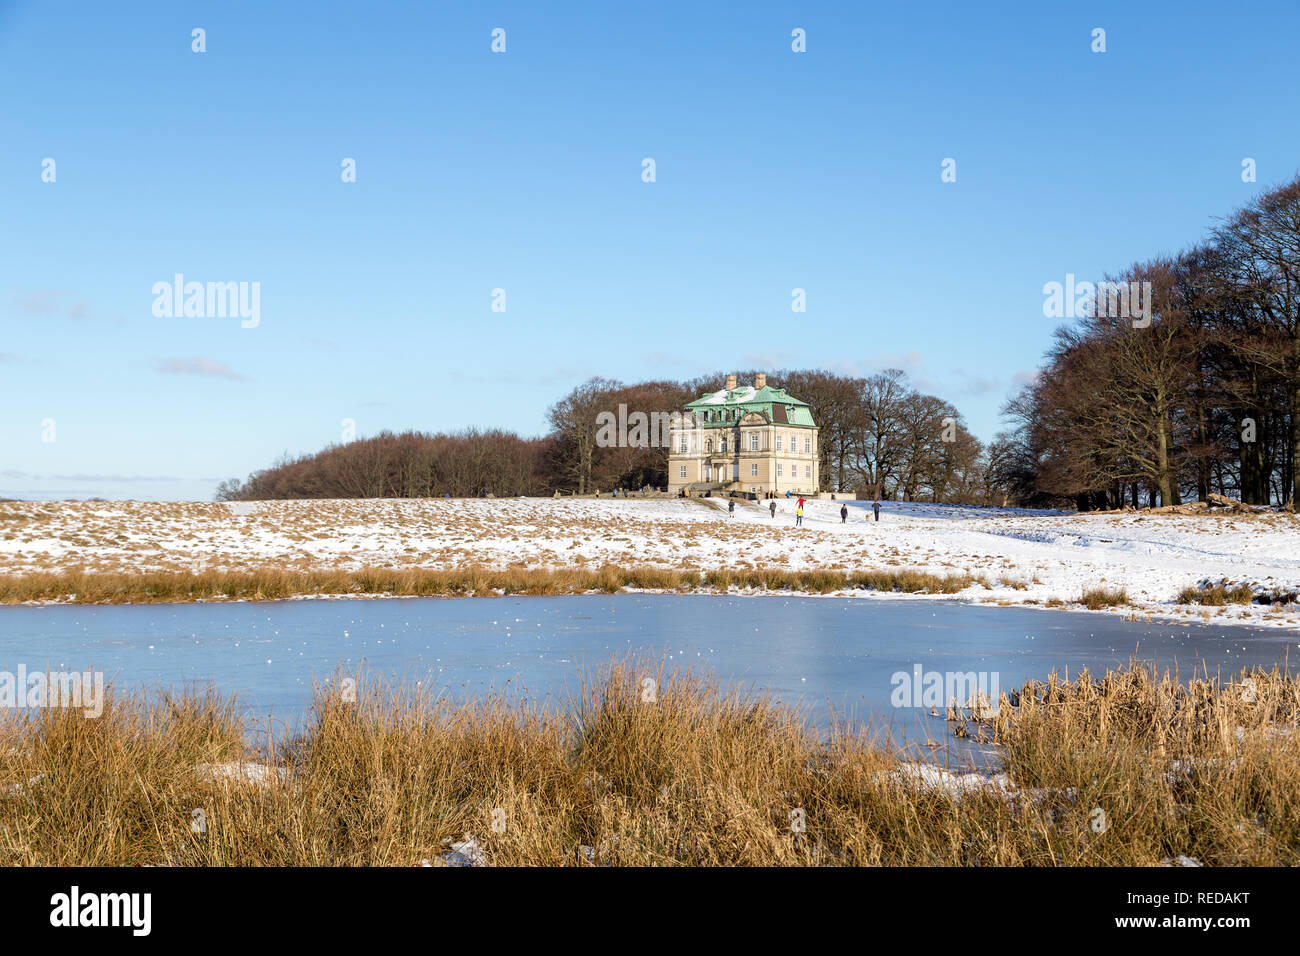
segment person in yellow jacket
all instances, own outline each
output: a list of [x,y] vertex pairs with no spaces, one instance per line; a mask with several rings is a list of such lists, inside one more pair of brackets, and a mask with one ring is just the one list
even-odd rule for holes
[[796,508],[796,527],[801,526],[804,515],[804,507],[801,505]]

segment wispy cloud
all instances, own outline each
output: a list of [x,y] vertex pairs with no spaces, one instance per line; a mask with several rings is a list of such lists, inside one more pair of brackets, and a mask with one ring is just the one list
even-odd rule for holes
[[756,368],[776,369],[790,366],[795,364],[793,353],[778,350],[764,353],[750,353],[742,356],[743,362]]
[[245,380],[245,376],[235,373],[226,363],[212,359],[197,356],[188,358],[174,358],[158,360],[156,367],[159,372],[221,378],[229,380]]
[[920,352],[914,350],[902,353],[876,352],[858,359],[843,359],[830,363],[831,370],[850,375],[870,374],[890,368],[896,368],[912,374],[919,373],[924,365],[924,360]]
[[685,354],[673,353],[662,351],[652,351],[640,354],[640,360],[649,366],[656,369],[668,366],[690,368],[694,369],[701,368],[704,364],[694,356]]
[[302,336],[301,341],[315,348],[321,349],[326,351],[335,352],[339,351],[339,345],[335,342],[331,340],[312,336]]
[[1013,384],[1020,386],[1031,384],[1037,381],[1040,374],[1039,369],[1027,369],[1016,372],[1012,377]]
[[959,390],[964,394],[974,396],[984,395],[1000,390],[1002,386],[1001,380],[994,378],[989,378],[974,374],[962,369],[957,369],[956,374],[964,383]]
[[89,304],[82,300],[66,301],[71,293],[61,290],[30,290],[14,302],[14,307],[21,313],[32,316],[62,316],[75,319],[83,319],[89,316]]
[[486,373],[472,373],[457,369],[449,370],[443,373],[448,377],[470,382],[490,383],[498,386],[504,377],[513,383],[530,386],[551,388],[587,380],[598,373],[570,366],[555,366],[549,372],[540,374],[525,374],[516,372]]
[[0,470],[0,478],[15,480],[47,480],[101,482],[172,482],[186,480],[181,478],[170,476],[103,474],[61,474],[47,475],[27,472],[14,469]]
[[15,363],[20,361],[19,356],[13,353],[5,352],[0,352],[0,363]]
[[936,383],[925,371],[925,362],[922,354],[917,350],[899,353],[878,352],[856,359],[842,359],[827,363],[827,369],[838,374],[856,377],[870,376],[888,369],[898,369],[906,373],[911,386],[924,391],[934,388]]
[[133,475],[103,474],[74,474],[70,475],[52,475],[53,479],[61,481],[111,482],[173,482],[186,480],[173,476]]

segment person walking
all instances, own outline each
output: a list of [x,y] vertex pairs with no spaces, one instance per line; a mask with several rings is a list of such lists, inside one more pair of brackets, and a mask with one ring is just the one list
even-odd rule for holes
[[775,498],[770,503],[770,513],[772,518],[774,519],[777,508]]
[[729,517],[734,517],[735,509],[735,503],[734,499],[729,501],[728,507]]
[[847,519],[848,513],[847,505],[842,505],[840,511],[842,523],[846,523]]
[[802,505],[796,507],[796,528],[802,525],[804,513],[804,509]]
[[879,520],[881,507],[878,499],[874,500],[872,508],[874,514],[874,518],[877,523]]

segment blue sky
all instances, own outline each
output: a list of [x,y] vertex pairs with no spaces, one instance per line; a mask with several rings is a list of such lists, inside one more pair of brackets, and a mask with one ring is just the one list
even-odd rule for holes
[[[586,377],[679,378],[736,367],[793,366],[862,373],[893,365],[957,405],[981,439],[994,435],[1002,401],[1037,364],[1056,322],[1043,316],[1043,283],[1098,275],[1197,241],[1220,215],[1300,170],[1295,3],[738,4],[334,3],[0,3],[0,264],[0,496],[210,498],[215,482],[339,440],[345,418],[364,436],[386,428],[436,430],[495,425],[540,434],[548,404]],[[260,320],[155,317],[153,286],[179,272],[188,280],[260,282]],[[1258,183],[1241,182],[1242,158],[1256,160]],[[807,313],[790,311],[794,287],[806,289]],[[793,28],[807,31],[807,53],[791,52]],[[491,30],[506,29],[506,53],[491,52]],[[941,183],[941,161],[956,159],[957,181]],[[343,158],[356,159],[357,182],[341,182]],[[206,30],[206,53],[191,52],[193,28]],[[506,312],[491,311],[492,289],[506,289]],[[1106,29],[1106,53],[1091,52],[1095,27]],[[641,181],[644,157],[656,160],[656,182]],[[43,159],[55,159],[56,181],[42,182]]]

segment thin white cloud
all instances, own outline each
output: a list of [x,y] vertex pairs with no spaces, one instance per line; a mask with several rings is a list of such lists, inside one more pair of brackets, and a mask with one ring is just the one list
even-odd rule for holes
[[760,353],[750,353],[742,355],[742,360],[744,364],[758,368],[775,369],[789,367],[796,364],[794,355],[790,352],[779,350]]
[[34,316],[62,316],[74,319],[83,319],[89,316],[89,305],[85,300],[65,301],[70,294],[64,290],[44,290],[29,290],[21,297],[13,303],[15,308],[23,314]]
[[920,352],[914,350],[902,353],[876,352],[858,359],[842,359],[830,364],[830,370],[853,376],[868,375],[890,368],[896,368],[912,374],[919,373],[925,364]]
[[640,354],[640,360],[653,368],[661,368],[667,366],[698,368],[702,367],[703,363],[693,356],[661,351],[653,351]]
[[445,374],[449,377],[469,382],[491,383],[498,386],[503,377],[514,383],[538,387],[554,387],[570,383],[585,381],[597,373],[569,366],[556,366],[548,373],[540,374],[526,374],[514,372],[495,373],[491,374],[466,372],[462,370],[448,370]]
[[957,369],[956,374],[965,381],[960,391],[965,395],[976,396],[988,394],[1000,390],[1002,386],[1001,379],[989,378],[973,374],[963,369]]
[[181,478],[170,476],[127,475],[109,474],[74,474],[70,475],[55,475],[51,476],[54,480],[65,481],[106,482],[173,482],[186,480]]
[[0,470],[0,478],[16,480],[32,480],[39,481],[48,480],[98,482],[172,482],[186,480],[181,478],[169,476],[103,474],[60,474],[48,475],[31,473],[15,469]]
[[244,380],[245,376],[236,373],[224,362],[199,356],[194,357],[163,359],[158,361],[156,367],[159,372],[221,378],[229,380]]

